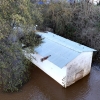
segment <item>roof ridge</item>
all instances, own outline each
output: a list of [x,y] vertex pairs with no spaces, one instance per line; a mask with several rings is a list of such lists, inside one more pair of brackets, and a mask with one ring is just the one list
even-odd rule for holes
[[[81,44],[74,41],[70,40],[58,35],[51,32],[46,33],[40,32],[36,33],[39,34],[44,38],[47,38],[52,41],[64,46],[64,47],[68,48],[77,52],[86,52],[97,51],[91,48]],[[42,34],[41,35],[41,33],[42,33]],[[69,46],[69,44],[70,44],[70,45]]]
[[76,50],[73,48],[71,48],[65,45],[53,40],[47,37],[45,37],[52,41],[63,46],[75,51],[81,53],[81,51]]

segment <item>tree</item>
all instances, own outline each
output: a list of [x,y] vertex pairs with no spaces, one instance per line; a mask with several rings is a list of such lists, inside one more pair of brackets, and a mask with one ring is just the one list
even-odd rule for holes
[[30,1],[31,0],[0,0],[0,79],[3,90],[9,92],[18,91],[21,86],[26,82],[29,80],[29,71],[28,62],[24,57],[23,53],[22,52],[22,48],[21,43],[23,43],[27,46],[29,47],[33,47],[33,48],[41,43],[41,37],[35,34],[34,30],[33,32],[33,27],[36,23],[41,24],[42,22],[42,14],[40,13],[38,7],[37,9],[35,4],[34,6]]

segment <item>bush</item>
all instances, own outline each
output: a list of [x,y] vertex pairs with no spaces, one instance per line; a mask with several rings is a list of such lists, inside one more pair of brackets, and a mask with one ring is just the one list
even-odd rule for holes
[[46,5],[42,6],[43,16],[44,14],[43,18],[44,16],[44,21],[43,23],[45,27],[48,27],[53,28],[54,32],[57,34],[62,35],[60,36],[65,36],[67,39],[67,35],[69,38],[69,34],[74,34],[72,33],[78,32],[82,30],[82,28],[86,27],[86,26],[88,22],[88,20],[91,15],[91,11],[90,11],[92,6],[86,2],[82,2],[70,5],[69,3],[65,2],[61,2],[53,3],[53,2],[48,5]]
[[2,82],[1,85],[2,83],[2,87],[4,91],[8,91],[12,92],[14,91],[18,91],[19,87],[22,86],[23,83],[27,82],[27,81],[29,78],[28,68],[27,67],[24,61],[25,61],[24,58],[25,60],[23,53],[22,55],[22,50],[21,50],[19,45],[18,43],[14,44],[10,44],[3,42],[5,43],[0,44],[0,68],[1,74],[0,74],[2,78],[1,79],[0,81]]
[[[9,92],[18,91],[18,90],[23,84],[29,80],[29,66],[27,65],[28,61],[24,58],[24,56],[22,52],[22,45],[21,43],[25,42],[27,46],[28,43],[28,47],[33,46],[32,50],[33,49],[34,51],[34,47],[38,45],[40,43],[41,39],[39,38],[37,38],[37,41],[40,40],[38,41],[40,42],[36,42],[36,39],[35,41],[36,36],[29,28],[37,24],[41,25],[42,21],[42,14],[38,8],[29,1],[31,0],[0,0],[0,84],[2,85],[2,89]],[[25,35],[31,32],[30,34],[32,37],[28,36],[30,35]],[[11,10],[8,10],[9,9]]]
[[25,59],[24,55],[22,51],[22,48],[21,43],[24,43],[26,47],[32,47],[32,50],[36,46],[38,46],[41,42],[42,41],[41,37],[37,35],[33,32],[31,32],[27,35],[23,35],[25,36],[19,40],[15,41],[17,42],[11,43],[6,37],[6,40],[4,39],[1,40],[0,49],[0,68],[1,84],[4,91],[9,92],[18,91],[21,86],[26,82],[29,80],[29,61]]

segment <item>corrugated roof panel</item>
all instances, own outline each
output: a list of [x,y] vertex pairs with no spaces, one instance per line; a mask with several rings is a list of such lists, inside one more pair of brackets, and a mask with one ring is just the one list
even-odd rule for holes
[[68,39],[66,39],[58,35],[54,34],[50,32],[46,33],[38,32],[37,34],[41,35],[43,38],[47,38],[62,45],[66,47],[74,50],[78,52],[86,52],[97,51],[93,49],[86,46],[80,44],[72,41]]
[[37,54],[39,54],[44,57],[49,56],[47,55],[52,55],[47,59],[59,67],[62,68],[71,61],[79,55],[80,53],[65,47],[65,46],[62,45],[56,42],[52,41],[47,38],[46,37],[43,41],[45,42],[43,43],[38,47],[35,48],[35,51],[39,53]]

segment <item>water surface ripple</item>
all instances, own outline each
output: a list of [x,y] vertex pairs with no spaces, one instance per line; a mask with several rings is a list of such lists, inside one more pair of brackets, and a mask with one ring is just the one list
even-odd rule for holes
[[33,65],[32,64],[33,69],[32,72],[31,79],[28,83],[24,85],[20,92],[10,93],[2,93],[4,92],[0,91],[0,100],[100,100],[100,70],[98,70],[100,66],[100,65],[92,65],[92,69],[89,75],[88,75],[74,84],[70,86],[67,88],[66,89],[61,86],[51,78],[39,69]]

